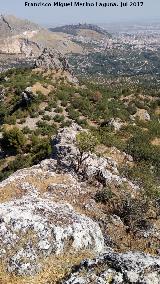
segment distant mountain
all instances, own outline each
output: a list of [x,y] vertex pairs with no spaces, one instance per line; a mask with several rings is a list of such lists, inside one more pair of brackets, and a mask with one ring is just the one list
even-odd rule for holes
[[79,24],[75,25],[66,25],[58,27],[48,29],[53,32],[61,32],[69,34],[74,36],[79,35],[80,35],[81,31],[84,30],[95,32],[101,35],[102,36],[112,37],[111,36],[111,34],[110,34],[105,30],[96,25],[88,24]]
[[19,19],[12,15],[6,15],[8,16],[0,15],[0,36],[1,40],[3,37],[4,39],[9,36],[17,35],[24,32],[28,31],[39,30],[40,28],[38,25],[31,22],[27,20],[25,20]]
[[40,26],[29,21],[17,18],[14,16],[7,16],[1,15],[0,18],[0,72],[7,69],[12,67],[25,65],[30,63],[32,64],[33,60],[39,56],[44,48],[52,48],[57,49],[60,53],[64,54],[69,53],[82,53],[82,48],[79,44],[72,41],[67,34],[53,33],[46,29],[41,27]]

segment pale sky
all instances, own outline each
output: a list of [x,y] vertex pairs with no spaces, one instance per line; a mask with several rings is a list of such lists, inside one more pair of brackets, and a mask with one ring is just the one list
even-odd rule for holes
[[[80,8],[74,7],[67,7],[63,8],[57,7],[25,7],[25,0],[0,0],[0,14],[11,14],[21,18],[25,18],[37,23],[42,24],[47,24],[51,26],[57,24],[59,25],[73,23],[104,23],[113,22],[130,21],[134,22],[144,20],[150,21],[159,20],[160,22],[160,0],[143,0],[144,4],[143,7],[129,7],[129,4],[131,1],[124,0],[123,2],[128,2],[128,7],[120,8],[122,7],[109,7],[105,8],[99,7],[91,8],[84,7]],[[113,2],[120,3],[122,0],[101,0],[89,0],[88,2],[106,2],[108,3]],[[28,2],[50,2],[52,3],[57,0],[28,0]],[[61,0],[61,2],[69,2],[73,0]],[[133,0],[134,3],[139,1]],[[87,2],[81,0],[80,2]]]

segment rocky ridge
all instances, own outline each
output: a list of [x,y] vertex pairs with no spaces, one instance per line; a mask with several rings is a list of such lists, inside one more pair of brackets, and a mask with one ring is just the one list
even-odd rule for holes
[[49,70],[53,70],[57,71],[60,70],[65,71],[70,71],[68,72],[72,73],[72,70],[71,70],[67,60],[66,57],[61,54],[61,53],[54,49],[50,49],[44,48],[44,49],[38,58],[36,59],[35,64],[35,68],[40,68]]
[[18,34],[35,30],[39,30],[41,28],[36,24],[29,22],[31,21],[25,20],[21,20],[12,15],[0,15],[0,36],[1,40],[3,37],[4,39],[9,36],[18,35]]
[[[159,258],[144,254],[132,252],[122,253],[116,253],[112,249],[107,247],[101,226],[93,218],[86,215],[86,212],[96,211],[96,205],[93,200],[85,198],[93,191],[93,187],[89,187],[85,181],[80,181],[75,170],[75,166],[77,161],[78,150],[76,144],[76,134],[83,129],[74,123],[71,127],[61,129],[53,141],[53,155],[52,159],[44,160],[39,164],[30,168],[19,170],[0,184],[0,191],[2,202],[0,205],[0,220],[1,258],[9,272],[21,275],[33,275],[43,268],[41,260],[51,255],[61,255],[66,252],[79,252],[87,249],[97,255],[94,260],[83,261],[78,268],[65,278],[62,282],[67,284],[76,283],[128,283],[159,284],[160,276],[160,262]],[[89,154],[86,160],[86,180],[97,178],[97,172],[103,181],[107,185],[111,183],[122,183],[125,179],[118,172],[117,165],[114,160],[96,156],[96,154]],[[130,182],[125,180],[133,194],[139,189]],[[102,181],[97,181],[98,188]]]
[[[56,137],[53,142],[54,153],[53,156],[58,162],[58,167],[65,170],[73,172],[77,165],[77,159],[74,157],[78,157],[79,151],[76,145],[76,137],[77,133],[83,130],[81,127],[73,123],[70,128],[65,128],[59,131]],[[114,182],[120,184],[124,182],[128,182],[131,187],[135,190],[139,190],[137,186],[133,184],[125,178],[120,176],[119,172],[117,168],[117,163],[113,159],[109,158],[98,157],[96,154],[89,154],[89,156],[87,152],[87,158],[85,161],[86,165],[85,169],[86,171],[86,175],[87,179],[94,179],[94,176],[99,176],[105,185],[106,184]],[[130,157],[126,157],[126,159],[130,160]]]

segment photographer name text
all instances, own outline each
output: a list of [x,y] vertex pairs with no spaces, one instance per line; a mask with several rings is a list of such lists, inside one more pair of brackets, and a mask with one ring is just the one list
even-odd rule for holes
[[55,1],[53,2],[29,2],[25,1],[25,7],[129,7],[142,7],[144,4],[144,2],[134,1],[129,1],[111,2],[82,2],[78,1],[72,2],[74,1],[66,2]]

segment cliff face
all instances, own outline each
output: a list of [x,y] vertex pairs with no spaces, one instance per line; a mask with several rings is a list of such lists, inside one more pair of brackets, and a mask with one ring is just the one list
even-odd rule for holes
[[[98,189],[102,186],[101,181],[96,180],[96,186],[91,185],[89,181],[94,180],[99,174],[108,187],[114,184],[121,184],[125,182],[126,190],[134,196],[138,189],[135,185],[120,175],[115,161],[108,158],[101,158],[94,154],[86,153],[87,157],[85,161],[86,173],[86,180],[82,180],[75,170],[79,150],[76,145],[76,137],[77,133],[81,132],[82,128],[75,124],[70,127],[60,130],[53,142],[53,159],[44,160],[38,165],[18,171],[5,180],[0,185],[0,198],[1,202],[0,207],[0,255],[1,261],[6,270],[14,275],[36,275],[38,271],[40,275],[45,274],[45,270],[53,270],[52,257],[59,257],[68,256],[63,273],[61,271],[62,267],[58,269],[59,273],[57,278],[46,278],[44,282],[39,281],[33,283],[56,283],[57,280],[67,284],[76,283],[86,284],[91,283],[112,283],[119,284],[134,283],[159,284],[160,263],[160,259],[151,255],[142,253],[137,253],[130,251],[126,253],[115,252],[112,247],[112,241],[110,240],[110,235],[105,233],[105,227],[109,227],[109,219],[106,219],[101,207],[97,204],[93,198]],[[82,261],[78,267],[69,268],[71,253],[77,257],[83,252],[93,255],[95,259]],[[122,221],[115,216],[109,216],[114,221],[117,232],[119,227],[123,227]],[[47,269],[45,263],[49,257],[50,260]]]

